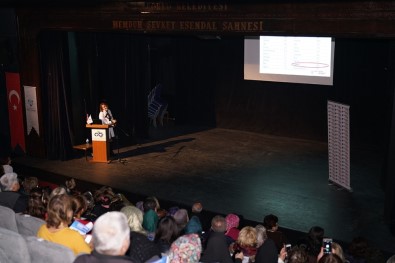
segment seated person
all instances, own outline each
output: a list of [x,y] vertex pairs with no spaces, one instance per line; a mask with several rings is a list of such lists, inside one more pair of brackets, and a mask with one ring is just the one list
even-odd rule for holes
[[143,216],[142,211],[138,208],[134,206],[125,206],[120,211],[126,216],[129,227],[131,231],[130,234],[130,246],[128,250],[125,255],[130,257],[134,263],[142,263],[147,261],[155,257],[160,259],[161,255],[161,252],[156,244],[148,239],[147,233],[142,226]]
[[255,256],[257,252],[257,234],[256,229],[250,226],[247,226],[242,228],[235,243],[233,244],[232,248],[233,252],[239,251],[243,251],[244,257],[248,257],[253,263],[255,260]]
[[115,211],[104,214],[97,219],[94,224],[92,241],[94,246],[94,249],[91,254],[79,255],[73,263],[104,262],[110,262],[119,263],[134,262],[125,255],[130,243],[130,232],[126,217],[123,213]]
[[15,173],[7,173],[0,177],[0,185],[2,190],[0,193],[0,205],[13,209],[17,213],[22,213],[26,211],[28,206],[28,196],[24,194],[19,193],[20,186],[17,174]]
[[178,227],[175,220],[172,216],[167,216],[160,219],[156,230],[154,242],[158,247],[161,253],[166,254],[169,250],[172,243],[179,237],[178,234],[179,234]]
[[280,252],[283,247],[287,242],[286,236],[279,230],[278,217],[272,214],[268,214],[270,215],[265,216],[263,222],[263,224],[267,231],[267,236],[275,242],[278,252]]
[[[209,235],[206,248],[203,253],[200,261],[209,263],[210,262],[233,263],[233,261],[228,248],[227,241],[225,236],[226,226],[226,221],[224,217],[217,215],[212,219],[211,228],[212,230]],[[242,252],[235,254],[236,262],[242,260],[244,256]]]
[[85,241],[83,236],[76,231],[69,228],[69,224],[71,223],[73,217],[72,202],[71,197],[66,194],[54,195],[50,200],[48,204],[47,213],[46,224],[42,225],[39,229],[37,235],[38,237],[48,241],[60,244],[69,248],[73,251],[75,255],[82,253],[91,253],[91,248]]
[[225,217],[226,221],[226,228],[225,237],[226,235],[228,245],[229,245],[236,241],[238,237],[240,230],[238,229],[240,221],[240,217],[235,214],[229,214]]
[[191,233],[193,234],[189,234],[181,236],[174,241],[171,246],[168,257],[169,262],[173,262],[194,263],[198,263],[200,258],[202,249],[201,244],[201,240],[197,234]]

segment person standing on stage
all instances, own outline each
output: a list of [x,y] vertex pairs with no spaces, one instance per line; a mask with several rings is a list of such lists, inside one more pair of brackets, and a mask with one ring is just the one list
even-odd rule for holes
[[[102,124],[112,125],[112,126],[116,124],[116,119],[114,119],[110,109],[108,108],[108,104],[106,103],[101,103],[100,105],[100,109],[99,118],[102,122]],[[111,139],[115,137],[115,135],[113,127],[110,127],[109,130],[109,139]]]

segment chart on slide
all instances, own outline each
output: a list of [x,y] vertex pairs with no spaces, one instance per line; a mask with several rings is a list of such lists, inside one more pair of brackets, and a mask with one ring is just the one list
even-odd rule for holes
[[331,37],[293,37],[271,36],[260,36],[260,73],[269,74],[284,74],[291,75],[312,76],[329,77],[331,74]]

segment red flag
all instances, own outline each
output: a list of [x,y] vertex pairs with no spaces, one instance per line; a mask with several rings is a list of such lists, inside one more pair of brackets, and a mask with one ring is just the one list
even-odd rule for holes
[[9,121],[10,127],[11,143],[12,149],[13,147],[14,151],[17,145],[25,152],[25,139],[24,134],[25,134],[23,118],[23,103],[21,95],[20,78],[18,73],[13,73],[5,72],[6,79],[7,95],[8,103]]

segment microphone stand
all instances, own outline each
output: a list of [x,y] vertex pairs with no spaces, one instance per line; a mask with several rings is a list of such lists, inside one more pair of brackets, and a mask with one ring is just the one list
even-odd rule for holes
[[[112,159],[107,162],[107,164],[109,164],[113,162],[115,160],[124,165],[127,163],[127,160],[119,157],[120,155],[119,139],[118,132],[116,132],[115,135],[116,144],[117,148],[117,152],[116,157],[118,157],[119,158]],[[116,125],[114,127],[114,133],[115,131],[115,127],[118,130],[122,131],[125,135],[129,137],[129,134],[127,133],[121,128]]]

